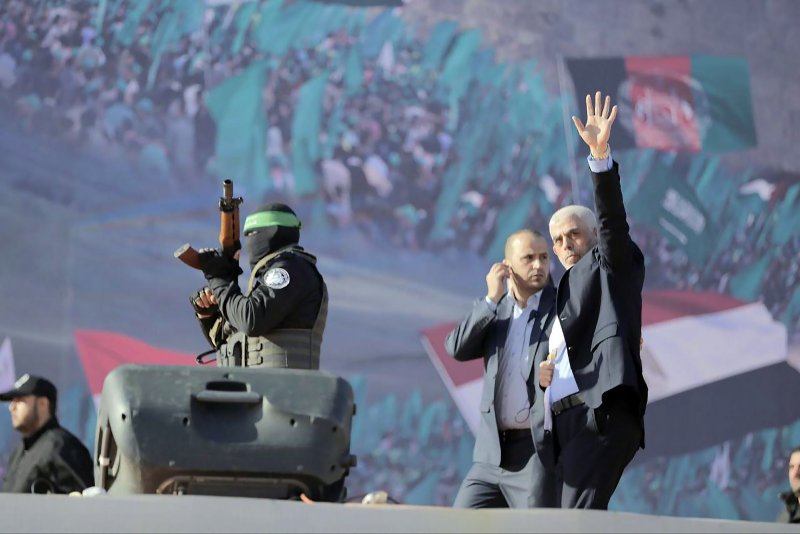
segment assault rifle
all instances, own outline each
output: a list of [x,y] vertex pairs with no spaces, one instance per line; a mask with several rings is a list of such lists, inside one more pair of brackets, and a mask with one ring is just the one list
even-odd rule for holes
[[[219,241],[223,254],[233,258],[235,253],[242,247],[239,238],[239,206],[243,201],[242,197],[233,198],[233,183],[229,178],[223,181],[223,196],[219,199],[220,223]],[[200,269],[200,262],[199,253],[188,242],[174,252],[174,256],[182,261],[187,265],[196,269]]]

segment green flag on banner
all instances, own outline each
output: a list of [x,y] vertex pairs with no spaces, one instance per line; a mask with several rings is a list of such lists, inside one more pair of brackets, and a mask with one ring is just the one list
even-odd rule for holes
[[235,56],[239,53],[247,35],[247,32],[253,22],[254,15],[259,6],[255,1],[244,5],[239,5],[234,21],[234,26],[236,29],[236,34],[230,47],[230,53]]
[[744,232],[746,230],[752,230],[753,221],[757,219],[764,213],[767,202],[757,194],[743,192],[740,187],[736,194],[731,195],[724,209],[722,219],[726,225],[732,225],[735,229],[736,233]]
[[481,41],[481,31],[476,29],[465,32],[458,37],[446,59],[440,77],[440,82],[451,87],[458,85],[465,86],[472,74],[470,70],[470,66],[473,54],[475,54]]
[[392,10],[385,10],[373,19],[364,30],[362,40],[362,50],[365,58],[372,59],[378,55],[385,42],[389,41],[392,42],[403,32],[403,21],[394,15]]
[[269,4],[262,7],[262,19],[254,35],[256,45],[260,51],[271,53],[278,57],[284,56],[291,47],[297,42],[298,36],[302,34],[306,19],[311,11],[320,7],[311,3],[297,2],[285,6],[280,2],[280,9]]
[[97,5],[93,23],[94,23],[94,27],[98,32],[102,32],[102,27],[105,16],[108,0],[99,0]]
[[414,390],[411,395],[407,400],[403,408],[399,424],[401,435],[406,436],[412,435],[419,423],[424,410],[424,405],[421,394],[419,390]]
[[322,152],[319,140],[319,133],[322,121],[323,99],[328,76],[326,72],[311,79],[302,86],[299,91],[298,100],[292,124],[292,160],[296,194],[301,195],[315,192],[318,186],[316,178],[315,164],[321,156]]
[[434,216],[435,216],[433,226],[430,233],[431,239],[436,240],[442,239],[449,233],[452,216],[458,205],[459,198],[471,174],[471,170],[470,165],[458,162],[445,169],[442,179],[442,189],[437,200]]
[[794,293],[781,319],[782,321],[787,327],[792,328],[800,318],[800,288],[795,288]]
[[115,34],[116,40],[121,44],[126,47],[130,46],[133,41],[133,38],[143,16],[148,10],[151,0],[142,0],[131,5],[130,9],[126,10],[124,21],[121,28]]
[[649,226],[657,230],[675,245],[685,251],[690,261],[697,265],[704,265],[714,248],[715,239],[718,234],[716,226],[698,199],[695,192],[686,182],[684,177],[676,174],[658,160],[650,169],[645,180],[634,197],[627,204],[629,213],[636,222]]
[[238,75],[227,79],[218,85],[207,94],[206,101],[209,111],[217,126],[216,148],[212,166],[209,171],[219,176],[228,177],[238,184],[244,184],[250,194],[265,192],[270,186],[265,150],[265,143],[267,123],[263,108],[262,94],[266,79],[267,63],[262,61],[253,64]]
[[443,56],[454,36],[457,30],[458,26],[455,21],[442,21],[437,24],[432,31],[423,49],[423,66],[427,69],[438,69],[442,61]]
[[690,169],[696,173],[694,182],[687,178],[687,183],[691,184],[697,193],[698,198],[702,200],[704,206],[712,213],[720,213],[722,207],[730,195],[735,194],[736,182],[729,176],[725,176],[720,173],[720,159],[717,155],[707,159],[698,157],[692,158],[702,160],[704,165]]
[[775,249],[764,254],[751,264],[732,277],[729,284],[729,292],[736,297],[749,302],[757,300],[761,293],[761,288],[767,271],[775,255]]
[[[449,231],[450,223],[459,203],[459,198],[469,180],[473,176],[477,165],[490,146],[488,139],[494,129],[488,128],[469,127],[472,122],[466,122],[466,127],[460,131],[454,143],[459,146],[464,157],[455,164],[448,167],[442,178],[442,189],[437,200],[434,223],[431,232],[431,237],[436,240],[444,237]],[[489,124],[487,114],[492,109],[488,107],[475,113],[476,124]]]
[[772,219],[772,242],[776,245],[784,245],[791,239],[796,236],[800,235],[800,182],[787,189],[786,195],[781,203],[775,210]]
[[415,441],[423,447],[428,446],[431,438],[435,433],[435,429],[440,429],[447,419],[447,407],[443,402],[437,401],[426,407],[421,415],[416,428],[417,434]]
[[183,35],[197,31],[202,29],[206,6],[204,2],[199,2],[196,0],[177,0],[175,5],[177,10],[180,14],[180,34]]
[[345,66],[344,81],[346,92],[350,95],[359,89],[363,81],[363,69],[360,51],[358,46],[352,46],[347,55]]
[[471,432],[465,432],[459,440],[456,455],[456,466],[458,470],[459,478],[463,479],[470,468],[472,463],[473,452],[475,440],[472,437]]
[[536,189],[532,188],[519,196],[516,201],[512,202],[501,211],[498,217],[493,240],[487,251],[486,256],[490,258],[501,258],[504,256],[505,242],[509,234],[525,226],[534,201],[537,194],[543,194]]
[[349,17],[349,10],[344,7],[336,5],[327,5],[317,10],[317,15],[314,26],[308,26],[305,36],[305,46],[312,47],[316,46],[321,42],[330,34],[335,32],[344,27]]
[[707,106],[707,117],[700,116],[697,120],[701,122],[704,118],[710,122],[705,130],[701,132],[702,150],[715,152],[750,148],[757,145],[757,141],[752,108],[748,63],[744,57],[695,55],[691,59],[691,78],[696,82],[694,98],[697,103],[704,95]]
[[155,80],[156,75],[160,66],[161,57],[168,47],[179,38],[178,14],[174,11],[167,11],[160,19],[152,38],[151,51],[151,61],[147,76],[146,87],[151,89]]

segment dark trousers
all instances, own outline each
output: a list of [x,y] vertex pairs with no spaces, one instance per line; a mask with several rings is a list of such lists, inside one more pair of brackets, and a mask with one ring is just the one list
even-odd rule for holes
[[557,456],[557,474],[563,481],[561,492],[561,508],[606,509],[625,468],[638,450],[642,434],[641,419],[628,403],[610,402],[595,410],[583,405],[568,409],[553,418]]
[[485,463],[474,463],[467,474],[459,489],[453,506],[457,508],[509,508],[558,507],[558,486],[554,472],[546,470],[536,455],[532,441],[530,437],[501,444],[501,466],[496,466]]

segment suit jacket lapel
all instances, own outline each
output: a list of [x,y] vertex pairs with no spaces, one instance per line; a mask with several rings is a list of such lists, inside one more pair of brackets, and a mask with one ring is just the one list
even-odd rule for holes
[[532,327],[527,360],[527,368],[525,371],[525,376],[526,382],[529,378],[542,337],[543,332],[547,329],[555,308],[555,289],[551,286],[546,286],[542,292],[537,312],[535,321]]
[[511,322],[511,318],[513,311],[514,299],[507,294],[498,304],[497,313],[498,322],[497,341],[496,353],[499,357],[503,352]]

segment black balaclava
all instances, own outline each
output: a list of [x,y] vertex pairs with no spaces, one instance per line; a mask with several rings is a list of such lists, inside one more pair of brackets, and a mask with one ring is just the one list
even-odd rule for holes
[[280,203],[269,203],[259,208],[247,217],[244,225],[245,249],[251,269],[266,255],[282,248],[299,242],[299,231],[302,225],[293,210],[287,205]]

